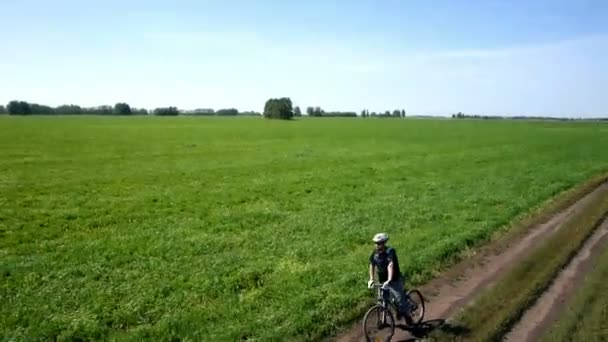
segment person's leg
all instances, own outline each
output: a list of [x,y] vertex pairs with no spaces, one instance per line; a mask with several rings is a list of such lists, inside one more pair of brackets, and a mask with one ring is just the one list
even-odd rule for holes
[[407,302],[406,297],[404,290],[404,284],[402,279],[396,280],[398,281],[393,281],[389,284],[389,288],[391,293],[395,299],[395,301],[401,313],[405,314],[409,313],[409,306]]
[[[391,291],[382,291],[383,297],[385,300],[390,301],[391,298],[390,297],[392,294],[392,289]],[[388,289],[390,290],[390,288]]]

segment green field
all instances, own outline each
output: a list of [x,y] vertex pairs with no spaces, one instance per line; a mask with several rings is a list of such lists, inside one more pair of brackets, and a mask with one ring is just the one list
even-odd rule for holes
[[259,118],[206,118],[0,117],[0,261],[1,281],[0,332],[5,339],[82,338],[181,340],[287,340],[316,338],[360,317],[373,294],[366,289],[368,256],[372,249],[370,239],[377,231],[388,231],[405,271],[416,284],[427,279],[460,251],[482,242],[511,221],[561,191],[608,170],[608,124],[573,123],[373,119],[306,119],[289,122],[270,121]]

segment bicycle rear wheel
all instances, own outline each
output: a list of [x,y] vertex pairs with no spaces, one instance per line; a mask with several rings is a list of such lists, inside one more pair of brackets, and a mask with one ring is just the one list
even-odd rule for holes
[[365,314],[363,324],[364,333],[367,341],[372,342],[378,342],[382,341],[386,342],[390,341],[394,334],[395,324],[391,311],[381,305],[377,304],[370,308]]
[[407,292],[407,296],[410,303],[409,303],[412,308],[410,314],[414,324],[418,324],[422,322],[425,312],[425,305],[423,297],[420,291],[414,289]]

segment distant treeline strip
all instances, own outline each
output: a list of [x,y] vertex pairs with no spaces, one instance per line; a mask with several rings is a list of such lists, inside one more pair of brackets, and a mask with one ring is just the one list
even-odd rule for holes
[[180,115],[216,115],[220,116],[241,115],[261,115],[261,113],[251,111],[249,112],[240,112],[236,109],[232,108],[228,109],[221,109],[216,111],[212,109],[198,109],[190,111],[179,110],[177,107],[160,107],[150,111],[142,108],[134,108],[126,103],[118,103],[113,106],[104,105],[93,107],[82,107],[78,105],[63,105],[55,107],[22,101],[11,101],[6,107],[0,104],[0,114],[19,115],[151,115],[166,115],[171,116]]
[[[192,110],[181,110],[173,106],[156,108],[152,110],[141,108],[135,108],[126,103],[117,103],[113,106],[107,105],[92,107],[83,107],[72,104],[54,107],[21,101],[12,101],[6,106],[0,104],[0,114],[19,115],[147,115],[170,116],[184,115],[199,116],[270,116],[254,111],[245,111],[241,112],[235,108],[231,108],[215,110],[210,108],[200,108]],[[370,118],[405,118],[407,113],[404,109],[375,113],[368,110],[362,110],[359,115],[355,112],[326,111],[318,107],[306,107],[306,114],[311,117],[353,117]],[[536,116],[499,116],[473,115],[460,113],[450,115],[454,119],[515,120],[535,120],[568,121],[578,120],[585,121],[608,121],[608,117],[582,118],[567,118]],[[291,113],[287,117],[301,117],[302,112],[299,106],[291,107],[291,99],[285,98],[290,102],[286,109]],[[422,118],[426,116],[409,116]],[[427,118],[434,118],[432,115]],[[269,109],[265,107],[265,112]]]
[[[82,107],[78,105],[71,104],[54,107],[21,101],[11,101],[6,107],[0,104],[0,114],[19,115],[160,115],[171,116],[182,115],[205,116],[263,116],[262,112],[248,111],[240,112],[236,108],[231,108],[215,110],[210,108],[200,108],[192,110],[181,110],[176,107],[163,107],[149,110],[142,108],[134,108],[126,103],[117,103],[113,106],[108,105],[104,105],[93,107]],[[343,112],[337,111],[327,112],[319,107],[307,107],[307,113],[309,116],[322,117],[357,117],[357,112]],[[291,100],[289,100],[288,110],[292,113],[291,116],[299,117],[303,114],[298,106],[291,108]],[[361,117],[370,116],[368,112],[363,111]],[[379,114],[378,116],[392,116],[387,110],[386,114]],[[402,111],[404,116],[406,111]],[[374,112],[372,116],[376,116]]]
[[531,120],[554,121],[573,121],[577,120],[592,121],[608,121],[608,117],[600,117],[588,118],[580,117],[582,118],[566,117],[557,117],[535,116],[498,116],[476,115],[471,115],[460,113],[455,114],[451,114],[453,119],[472,119],[495,120]]

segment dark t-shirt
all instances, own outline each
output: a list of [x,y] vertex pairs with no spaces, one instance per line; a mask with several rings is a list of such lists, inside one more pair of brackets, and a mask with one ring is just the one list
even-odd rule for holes
[[393,280],[400,279],[401,275],[399,264],[397,256],[395,249],[387,246],[384,251],[379,253],[374,250],[370,257],[370,264],[375,265],[378,276],[378,280],[381,282],[385,282],[388,278],[388,266],[391,261],[393,262]]

